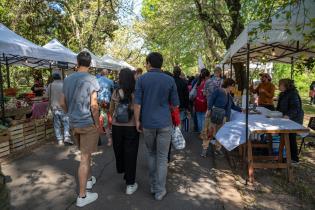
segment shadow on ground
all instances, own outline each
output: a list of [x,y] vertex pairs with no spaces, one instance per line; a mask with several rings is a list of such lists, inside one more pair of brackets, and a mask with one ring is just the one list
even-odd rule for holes
[[[172,160],[169,165],[168,184],[167,182],[168,195],[162,202],[155,201],[149,191],[149,183],[145,149],[142,138],[139,150],[137,174],[137,181],[140,189],[132,196],[124,195],[125,187],[122,176],[116,174],[113,150],[105,146],[100,146],[100,152],[94,155],[93,162],[93,173],[97,178],[97,183],[93,190],[99,194],[99,199],[94,203],[82,209],[93,210],[109,209],[118,210],[150,210],[161,209],[165,210],[232,209],[313,209],[312,198],[314,198],[314,190],[310,190],[307,184],[314,186],[314,157],[307,158],[295,171],[297,182],[292,185],[286,184],[283,171],[273,170],[260,170],[255,173],[257,183],[253,186],[246,186],[240,170],[232,171],[225,158],[217,158],[215,168],[211,158],[204,159],[199,157],[201,143],[196,134],[186,134],[187,146],[185,150],[179,152],[175,151],[172,154]],[[79,154],[74,147],[58,147],[54,144],[49,143],[18,159],[3,165],[3,171],[8,177],[8,186],[11,192],[11,201],[12,209],[20,210],[67,209],[77,209],[74,204],[77,190],[76,172],[79,162]],[[305,175],[312,178],[305,179]],[[309,198],[306,202],[305,197]]]

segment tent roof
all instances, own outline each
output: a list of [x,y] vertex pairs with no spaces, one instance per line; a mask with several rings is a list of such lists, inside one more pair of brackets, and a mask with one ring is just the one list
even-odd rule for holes
[[67,58],[67,54],[61,52],[57,53],[55,51],[47,49],[37,45],[15,33],[2,24],[0,22],[0,53],[4,56],[0,56],[0,62],[5,63],[5,57],[8,59],[8,64],[26,65],[31,67],[44,66],[48,67],[52,61],[69,62]]
[[81,51],[85,51],[89,52],[92,58],[92,60],[91,67],[98,68],[106,68],[106,69],[111,67],[111,64],[103,61],[102,59],[94,54],[89,50],[86,48],[85,48]]
[[122,68],[122,65],[121,65],[119,60],[116,59],[109,55],[104,55],[101,59],[105,62],[110,63],[112,66],[113,67],[109,69],[115,70],[118,70]]
[[56,39],[52,39],[52,40],[43,46],[43,48],[49,49],[59,53],[63,53],[68,55],[66,56],[68,57],[64,58],[68,60],[68,63],[76,64],[76,56],[78,55],[71,50],[63,45]]
[[222,63],[229,63],[231,58],[233,59],[233,63],[246,61],[247,49],[247,44],[250,43],[250,57],[251,61],[261,61],[261,57],[265,57],[267,62],[270,61],[290,63],[292,59],[297,59],[301,56],[306,57],[311,57],[315,56],[315,51],[309,48],[311,45],[315,44],[314,40],[305,39],[305,35],[310,35],[315,30],[312,21],[315,17],[315,4],[314,0],[301,0],[299,4],[288,6],[284,9],[279,11],[277,14],[272,17],[271,25],[271,29],[265,31],[261,29],[262,23],[260,22],[253,22],[248,25],[233,43],[225,55]]
[[120,61],[120,64],[124,67],[132,69],[130,70],[135,70],[135,67],[131,66],[130,64],[125,61]]

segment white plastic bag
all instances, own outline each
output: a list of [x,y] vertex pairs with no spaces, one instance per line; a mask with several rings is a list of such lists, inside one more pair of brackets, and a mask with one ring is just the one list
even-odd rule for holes
[[174,127],[172,134],[172,144],[175,149],[178,150],[184,149],[185,147],[186,142],[185,141],[184,136],[183,136],[181,131],[179,127]]

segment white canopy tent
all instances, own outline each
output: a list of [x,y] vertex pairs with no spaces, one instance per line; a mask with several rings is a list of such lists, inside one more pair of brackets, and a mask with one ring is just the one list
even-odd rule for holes
[[111,68],[109,69],[114,70],[120,70],[122,67],[122,65],[121,65],[119,60],[116,59],[109,55],[104,55],[101,59],[105,62],[106,62],[111,64]]
[[0,24],[0,49],[1,57],[0,62],[5,64],[12,65],[12,64],[19,65],[23,65],[31,67],[39,67],[43,66],[48,67],[52,64],[53,61],[60,62],[69,62],[68,54],[61,52],[56,53],[55,51],[41,47],[22,37],[12,31],[2,24]]
[[134,67],[125,61],[120,61],[121,66],[127,68],[129,68],[134,71],[135,69],[136,71],[135,67]]
[[[294,60],[311,58],[315,56],[315,52],[314,48],[315,40],[313,35],[315,28],[314,24],[315,14],[315,0],[299,0],[296,5],[290,5],[279,11],[276,15],[271,18],[271,22],[270,29],[264,30],[261,22],[254,22],[248,25],[230,47],[221,63],[223,64],[230,63],[246,63],[246,89],[249,90],[249,80],[250,62],[258,62],[262,60],[265,62],[280,62],[293,64]],[[245,132],[246,144],[249,142],[249,91],[246,91],[246,107]],[[293,72],[291,69],[291,77]]]
[[85,48],[81,51],[85,51],[89,52],[92,58],[91,67],[96,68],[104,68],[109,69],[111,68],[111,64],[102,60],[102,59],[94,54],[89,50],[86,48]]
[[78,55],[71,50],[60,43],[57,39],[54,39],[52,40],[43,46],[43,48],[44,48],[55,51],[55,52],[60,53],[66,54],[66,58],[65,58],[67,61],[71,66],[72,67],[74,67],[77,62],[76,57]]
[[277,62],[290,63],[294,60],[301,58],[314,57],[315,55],[315,51],[311,49],[311,46],[315,44],[314,38],[309,38],[314,30],[315,6],[315,0],[300,0],[298,4],[289,6],[282,10],[272,17],[271,28],[268,30],[259,29],[263,26],[261,22],[254,22],[249,24],[238,37],[231,46],[225,55],[222,64],[230,63],[245,62],[247,55],[247,44],[250,44],[250,61],[261,61],[262,57],[267,62],[273,61]]

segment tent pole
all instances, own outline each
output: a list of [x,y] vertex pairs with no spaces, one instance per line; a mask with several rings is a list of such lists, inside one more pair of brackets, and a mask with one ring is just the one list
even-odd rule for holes
[[233,74],[233,72],[232,67],[233,69],[232,65],[233,59],[232,61],[233,58],[231,56],[230,63],[230,78],[232,78]]
[[7,84],[7,88],[10,88],[11,87],[10,82],[10,75],[9,68],[8,59],[9,58],[5,57],[6,69],[6,74]]
[[225,71],[224,73],[225,69],[225,64],[223,64],[222,69],[222,74],[223,72],[222,78],[224,78],[224,75]]
[[66,79],[65,78],[65,72],[63,68],[62,69],[62,80]]
[[291,58],[291,80],[295,79],[294,78],[294,60],[292,56]]
[[2,65],[0,61],[0,102],[2,117],[2,123],[4,123],[5,118],[5,114],[4,99],[4,94],[3,85],[3,81],[2,68],[1,70]]
[[[248,145],[249,137],[249,127],[248,129],[249,119],[248,117],[249,113],[249,79],[250,73],[249,69],[250,65],[250,45],[251,44],[247,43],[247,50],[246,67],[246,116],[245,120],[246,126],[245,130],[246,140],[246,146]],[[246,181],[247,183],[247,178]],[[247,152],[249,152],[248,150]]]

